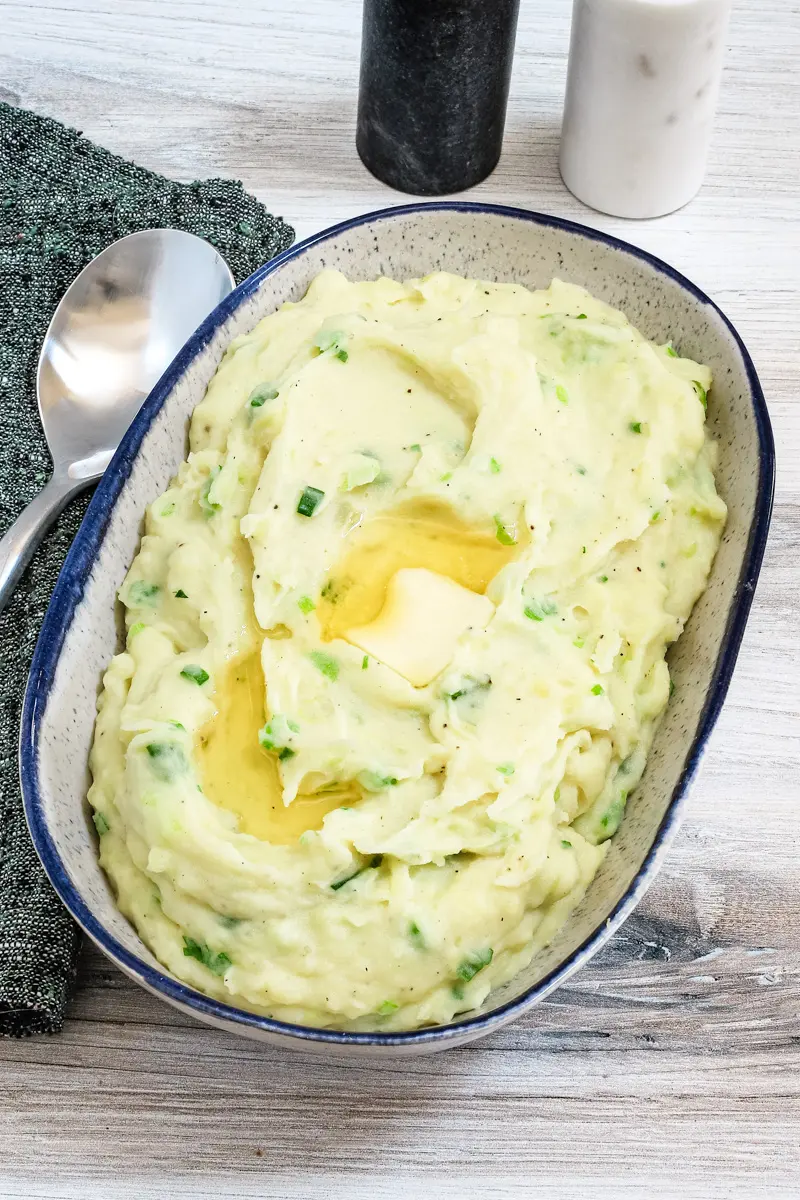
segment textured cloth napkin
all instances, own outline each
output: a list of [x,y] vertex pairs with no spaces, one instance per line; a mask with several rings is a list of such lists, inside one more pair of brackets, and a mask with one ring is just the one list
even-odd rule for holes
[[[50,458],[38,417],[35,387],[36,363],[45,331],[60,297],[85,264],[113,241],[138,229],[173,226],[198,234],[217,247],[239,282],[265,261],[292,245],[294,230],[268,212],[235,181],[218,179],[182,185],[140,168],[96,146],[59,123],[0,103],[0,536],[45,483],[50,473]],[[0,619],[0,1037],[59,1031],[74,978],[80,933],[54,893],[35,855],[24,819],[18,778],[17,747],[22,697],[36,639],[58,572],[87,507],[88,494],[72,501],[45,540]]]

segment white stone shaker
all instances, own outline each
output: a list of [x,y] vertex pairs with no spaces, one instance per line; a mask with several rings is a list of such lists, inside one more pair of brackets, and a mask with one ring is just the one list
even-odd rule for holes
[[568,76],[559,165],[564,183],[579,200],[603,212],[627,218],[649,218],[664,215],[688,203],[702,184],[719,88],[731,0],[574,0]]

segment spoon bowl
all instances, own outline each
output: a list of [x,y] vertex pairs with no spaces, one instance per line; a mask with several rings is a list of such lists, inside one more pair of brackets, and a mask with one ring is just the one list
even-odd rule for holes
[[228,265],[212,245],[188,232],[172,229],[148,229],[128,235],[109,246],[83,269],[64,294],[45,335],[37,372],[38,406],[53,464],[53,477],[0,541],[0,606],[1,610],[44,533],[72,495],[104,474],[119,442],[149,392],[195,329],[235,285]]

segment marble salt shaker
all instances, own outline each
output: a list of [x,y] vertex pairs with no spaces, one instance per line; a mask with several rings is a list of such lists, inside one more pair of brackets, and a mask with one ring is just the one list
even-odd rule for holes
[[650,218],[664,215],[688,203],[702,184],[718,94],[731,0],[574,0],[567,88],[560,152],[560,169],[565,184],[578,199],[599,211],[626,218]]

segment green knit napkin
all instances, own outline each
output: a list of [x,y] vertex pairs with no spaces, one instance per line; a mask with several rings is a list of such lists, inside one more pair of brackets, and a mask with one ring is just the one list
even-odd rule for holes
[[[294,231],[245,192],[238,181],[217,179],[182,185],[140,168],[96,146],[59,123],[0,103],[0,536],[45,483],[50,473],[50,458],[38,418],[34,377],[41,343],[58,300],[84,265],[113,241],[136,230],[151,227],[179,227],[205,238],[219,249],[238,281],[293,243]],[[17,1036],[60,1030],[74,978],[80,933],[54,893],[35,855],[24,820],[18,777],[17,742],[24,687],[40,625],[64,558],[86,510],[88,494],[70,503],[40,549],[0,619],[0,1035]]]

